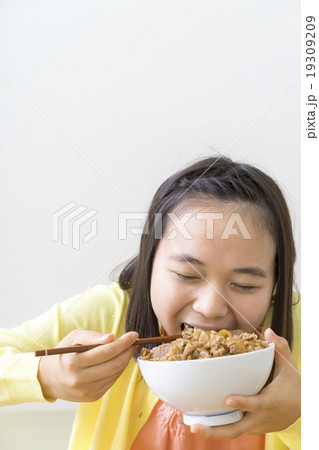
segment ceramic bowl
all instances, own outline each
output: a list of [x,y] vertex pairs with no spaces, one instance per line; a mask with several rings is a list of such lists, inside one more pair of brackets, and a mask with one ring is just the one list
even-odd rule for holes
[[274,359],[274,344],[270,344],[267,348],[246,353],[204,359],[180,361],[152,361],[144,360],[139,356],[138,361],[139,366],[146,383],[156,396],[176,409],[183,412],[183,419],[186,426],[195,423],[200,423],[204,425],[213,426],[231,423],[240,420],[243,415],[242,411],[226,406],[225,399],[230,395],[235,394],[248,396],[257,394],[265,384],[271,371]]

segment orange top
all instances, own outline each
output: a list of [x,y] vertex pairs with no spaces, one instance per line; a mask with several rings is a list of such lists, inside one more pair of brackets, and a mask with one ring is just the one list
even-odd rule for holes
[[235,439],[225,440],[215,440],[190,432],[190,427],[178,422],[183,414],[170,406],[159,400],[153,410],[149,418],[138,434],[130,450],[148,450],[152,447],[152,450],[210,450],[214,449],[223,450],[264,450],[265,446],[265,435],[250,435],[244,434]]
[[[195,433],[191,433],[189,427],[179,422],[183,412],[179,411],[159,400],[156,405],[147,421],[138,434],[130,450],[149,450],[152,442],[152,450],[210,450],[214,449],[223,450],[264,450],[265,446],[265,434],[253,435],[244,434],[235,439],[223,440],[216,440],[205,437]],[[160,326],[161,336],[166,335],[165,330]],[[258,328],[259,334],[262,331],[263,323]]]

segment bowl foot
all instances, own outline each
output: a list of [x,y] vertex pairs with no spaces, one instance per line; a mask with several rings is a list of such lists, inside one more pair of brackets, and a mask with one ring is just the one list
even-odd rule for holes
[[193,424],[198,423],[207,426],[215,426],[227,424],[239,421],[243,416],[243,411],[239,410],[234,410],[229,412],[213,415],[199,415],[183,414],[183,418],[184,424],[189,425],[189,426]]

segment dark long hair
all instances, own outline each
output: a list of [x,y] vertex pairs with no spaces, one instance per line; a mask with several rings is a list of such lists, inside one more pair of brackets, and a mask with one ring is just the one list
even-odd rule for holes
[[159,335],[158,322],[152,307],[150,295],[150,287],[153,259],[160,240],[158,236],[158,217],[162,218],[162,231],[164,235],[168,217],[167,213],[172,212],[179,205],[191,199],[202,198],[214,199],[226,203],[243,203],[252,205],[259,212],[260,224],[268,230],[276,245],[275,276],[276,288],[272,298],[273,306],[272,329],[279,335],[285,337],[291,346],[293,336],[292,313],[293,275],[295,258],[295,249],[290,214],[282,192],[274,180],[259,169],[248,164],[235,162],[225,157],[209,157],[198,161],[168,178],[158,189],[151,203],[141,240],[138,255],[127,264],[120,274],[119,283],[122,289],[130,291],[130,300],[126,320],[126,331],[136,330],[142,338]]

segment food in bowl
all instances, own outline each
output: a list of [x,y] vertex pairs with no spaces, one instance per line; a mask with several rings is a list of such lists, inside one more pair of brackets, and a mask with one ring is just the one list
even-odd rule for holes
[[269,347],[266,341],[259,339],[255,333],[249,333],[242,330],[228,330],[224,329],[219,331],[211,330],[207,331],[202,329],[185,325],[184,329],[181,337],[170,343],[166,343],[158,346],[152,349],[143,348],[141,354],[143,360],[158,361],[176,361],[202,359],[245,353],[263,349]]
[[[254,352],[250,348],[251,342],[255,342],[255,338],[250,341],[246,339],[247,349],[246,353],[229,354],[219,357],[205,357],[200,359],[168,360],[159,359],[155,360],[150,359],[149,353],[153,352],[146,351],[146,360],[141,356],[137,359],[140,370],[145,381],[153,393],[163,401],[183,413],[183,420],[186,425],[197,423],[209,426],[217,426],[232,423],[241,419],[243,415],[242,411],[226,405],[225,401],[228,396],[234,394],[247,396],[256,395],[264,386],[270,374],[273,365],[275,348],[273,343],[269,343],[266,347]],[[162,356],[168,358],[169,352]],[[191,354],[187,355],[182,353],[187,359]],[[237,336],[232,331],[232,337]],[[262,346],[267,343],[262,341]]]

